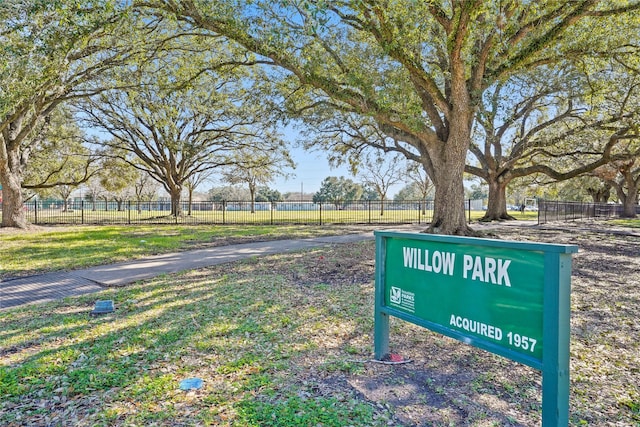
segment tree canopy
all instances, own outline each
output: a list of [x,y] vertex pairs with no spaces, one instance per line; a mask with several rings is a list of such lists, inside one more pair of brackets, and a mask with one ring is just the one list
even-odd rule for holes
[[246,184],[249,191],[251,203],[250,212],[255,214],[255,204],[257,193],[259,186],[269,184],[275,177],[280,176],[284,177],[288,176],[287,169],[293,167],[293,163],[283,145],[281,150],[266,151],[241,149],[236,152],[235,156],[235,164],[224,168],[223,175],[225,181],[231,184]]
[[[370,146],[385,154],[398,153],[420,164],[435,186],[432,231],[448,234],[470,234],[463,206],[465,169],[488,181],[491,200],[488,214],[501,218],[505,185],[521,176],[542,173],[554,180],[580,175],[610,162],[631,161],[638,152],[628,141],[637,136],[640,0],[600,0],[523,2],[490,0],[416,2],[412,0],[380,1],[237,0],[233,1],[166,0],[45,2],[33,0],[6,0],[0,4],[0,178],[4,193],[2,226],[26,226],[21,195],[35,171],[27,171],[31,152],[41,152],[39,132],[62,104],[80,101],[85,119],[111,134],[106,144],[125,154],[120,157],[159,181],[171,195],[176,215],[182,187],[189,178],[219,165],[239,163],[237,153],[255,150],[245,158],[258,158],[257,152],[283,152],[273,125],[273,112],[309,127],[308,145],[326,150],[334,162],[349,161],[355,167]],[[469,148],[478,162],[466,165]]]
[[33,134],[60,104],[94,93],[97,88],[88,88],[86,84],[104,71],[123,64],[133,56],[138,46],[131,32],[137,26],[135,16],[126,13],[127,9],[121,2],[111,1],[95,2],[91,1],[55,2],[7,0],[0,3],[0,90],[0,183],[3,187],[2,226],[25,227],[26,223],[22,202],[23,175],[28,164],[29,154],[37,140]]
[[314,194],[312,199],[314,203],[332,203],[336,209],[341,209],[345,207],[351,202],[360,199],[363,193],[363,189],[361,185],[348,178],[331,176],[326,178],[322,181],[320,189]]
[[155,52],[155,60],[146,66],[130,66],[119,75],[108,77],[131,83],[131,88],[104,91],[82,102],[80,108],[88,123],[107,132],[111,138],[103,143],[122,154],[121,159],[151,176],[171,195],[172,215],[181,215],[181,197],[184,186],[191,177],[222,166],[241,165],[266,155],[286,156],[279,137],[260,104],[254,101],[255,93],[247,87],[245,70],[238,69],[232,52],[227,52],[214,46],[215,40],[188,33],[173,41],[175,48],[164,42],[162,51]]
[[402,181],[403,177],[403,164],[402,160],[398,155],[386,158],[380,155],[380,153],[376,153],[376,155],[367,157],[364,161],[361,168],[360,177],[365,189],[370,188],[377,197],[372,200],[380,200],[380,216],[384,215],[384,202],[387,198],[389,190],[392,186]]
[[617,34],[592,29],[614,25],[619,16],[631,16],[640,6],[637,1],[525,2],[483,1],[385,2],[370,0],[354,2],[343,1],[299,2],[269,0],[225,2],[212,2],[147,0],[139,2],[141,6],[167,11],[190,25],[223,35],[289,73],[287,100],[298,105],[294,110],[299,111],[326,104],[338,109],[370,117],[384,133],[412,150],[431,173],[436,188],[434,218],[430,229],[448,234],[469,234],[463,207],[463,174],[476,108],[485,89],[523,71],[534,72],[542,67],[590,54],[593,46],[609,48],[622,41]]

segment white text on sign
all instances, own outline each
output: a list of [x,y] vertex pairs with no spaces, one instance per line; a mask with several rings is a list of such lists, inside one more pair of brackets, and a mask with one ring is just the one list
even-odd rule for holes
[[[508,260],[497,258],[487,257],[464,254],[462,257],[462,277],[466,279],[511,287],[511,283],[508,270],[512,260]],[[405,268],[420,270],[427,272],[452,276],[458,271],[456,264],[456,253],[435,250],[433,251],[411,247],[403,247],[403,259]]]

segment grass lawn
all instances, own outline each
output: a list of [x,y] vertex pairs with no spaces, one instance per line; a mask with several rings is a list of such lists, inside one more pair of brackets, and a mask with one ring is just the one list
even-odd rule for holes
[[[101,294],[0,311],[0,425],[7,426],[337,426],[539,426],[541,410],[541,376],[535,370],[392,318],[391,349],[414,361],[405,365],[391,366],[372,363],[374,244],[369,241],[289,254],[249,259],[242,262],[158,278],[122,288],[104,290]],[[640,252],[635,235],[595,234],[580,230],[508,229],[501,238],[578,244],[581,252],[575,255],[572,304],[570,425],[640,426],[640,354],[638,313],[640,309]],[[96,299],[114,299],[117,312],[97,318],[88,315]],[[203,379],[202,389],[179,391],[180,380],[195,377]]]
[[617,220],[613,220],[609,221],[614,225],[631,228],[640,228],[640,219],[615,219]]
[[[370,352],[370,330],[372,326],[369,305],[371,294],[369,278],[342,284],[339,291],[325,283],[303,283],[294,277],[306,277],[315,264],[328,263],[334,267],[339,258],[326,259],[327,253],[312,251],[293,255],[258,258],[235,264],[233,270],[226,266],[159,279],[121,289],[108,290],[97,296],[69,299],[63,302],[0,312],[0,395],[0,425],[170,425],[305,426],[386,425],[391,416],[388,409],[360,401],[354,392],[323,382],[327,378],[364,369],[362,364],[344,359],[365,359]],[[113,298],[118,306],[115,314],[92,318],[87,314],[96,298]],[[191,377],[204,379],[203,390],[185,392],[178,389],[179,381]],[[370,251],[371,247],[354,245],[348,251]],[[280,274],[284,266],[290,275]]]
[[312,210],[257,210],[252,213],[248,210],[235,210],[231,208],[225,211],[193,211],[191,215],[183,215],[176,218],[170,215],[165,211],[143,211],[139,214],[136,210],[114,211],[83,211],[75,210],[64,212],[59,209],[52,209],[40,211],[37,217],[34,212],[29,212],[28,219],[31,223],[44,224],[145,224],[206,224],[227,225],[250,224],[254,225],[265,224],[324,224],[333,223],[342,224],[365,223],[396,223],[425,221],[431,218],[433,211],[427,210],[423,216],[417,209],[387,209],[382,216],[378,209],[357,209],[347,208],[340,210],[330,207],[321,209],[317,206]]

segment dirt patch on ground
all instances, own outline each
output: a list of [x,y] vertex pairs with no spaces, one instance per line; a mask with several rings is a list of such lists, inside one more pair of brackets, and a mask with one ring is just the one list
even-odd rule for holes
[[[636,314],[640,311],[640,233],[633,230],[610,226],[606,223],[582,223],[525,227],[492,225],[482,230],[492,237],[508,240],[579,245],[579,253],[573,256],[571,337],[571,391],[570,416],[572,425],[604,425],[617,426],[640,425],[640,352],[637,340],[640,335],[640,322]],[[535,426],[541,423],[541,374],[536,370],[465,345],[453,340],[392,318],[391,348],[413,362],[405,365],[389,366],[354,359],[360,368],[342,376],[329,376],[321,380],[335,388],[340,387],[376,404],[378,409],[392,412],[396,422],[408,426],[479,426],[490,425]],[[317,284],[339,287],[373,280],[375,247],[372,242],[338,246],[277,265],[279,272],[301,286]]]
[[[0,236],[5,235],[7,236],[16,235],[27,233],[40,233],[52,231],[52,227],[46,227],[30,224],[28,224],[26,228],[4,227],[0,227]],[[71,227],[56,227],[54,231],[67,231],[73,228]]]

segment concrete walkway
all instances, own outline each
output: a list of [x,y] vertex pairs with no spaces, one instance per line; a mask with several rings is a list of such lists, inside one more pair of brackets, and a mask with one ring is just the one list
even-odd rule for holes
[[215,247],[182,252],[165,254],[119,263],[66,272],[58,272],[0,281],[0,310],[21,305],[46,302],[89,293],[99,292],[107,286],[122,286],[137,281],[151,278],[164,274],[196,269],[258,256],[297,251],[335,244],[361,241],[374,238],[372,231],[367,233],[296,240],[280,240]]
[[[222,246],[175,253],[170,253],[119,263],[66,272],[58,272],[0,281],[0,310],[26,304],[39,303],[62,299],[67,297],[99,292],[107,286],[120,286],[165,274],[207,267],[253,257],[304,250],[334,244],[355,242],[374,238],[373,231],[364,233],[338,236],[333,236],[296,240],[281,240]],[[472,228],[485,231],[503,226],[535,226],[535,221],[519,221],[512,223],[473,223]],[[406,231],[420,231],[425,228],[425,224],[386,228],[387,230]]]

